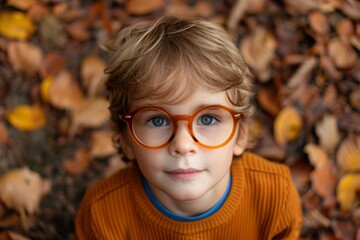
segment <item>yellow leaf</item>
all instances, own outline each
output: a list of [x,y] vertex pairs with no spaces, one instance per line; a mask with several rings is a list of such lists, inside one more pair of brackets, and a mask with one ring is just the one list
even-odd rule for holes
[[19,12],[3,12],[1,13],[0,14],[0,34],[10,39],[22,40],[26,40],[27,39],[33,34],[35,30],[35,26],[28,16],[23,13]]
[[35,106],[23,105],[19,105],[8,114],[7,117],[8,121],[16,128],[20,130],[36,130],[42,128],[46,123],[46,117],[44,111],[39,107]]
[[337,188],[337,201],[339,202],[341,210],[344,211],[349,211],[359,203],[356,192],[360,190],[360,174],[358,173],[356,174],[347,174],[342,177],[339,182]]
[[53,80],[53,77],[49,76],[48,76],[42,81],[40,89],[41,95],[44,101],[45,100],[46,102],[50,102],[50,87]]
[[275,139],[278,144],[282,146],[285,146],[288,141],[290,141],[295,140],[298,136],[302,126],[302,121],[300,116],[296,109],[292,107],[287,107],[283,109],[282,109],[277,116],[274,123],[274,131]]
[[337,153],[337,162],[339,166],[342,170],[347,171],[360,170],[360,138],[359,136],[357,137],[350,137],[344,140],[339,148],[339,149]]

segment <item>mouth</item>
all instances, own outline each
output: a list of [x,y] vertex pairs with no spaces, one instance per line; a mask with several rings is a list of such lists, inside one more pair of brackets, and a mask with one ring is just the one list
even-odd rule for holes
[[166,171],[166,173],[170,175],[173,178],[183,180],[190,180],[195,178],[200,175],[200,174],[204,172],[204,170],[195,169],[191,168],[186,168],[188,169],[177,169],[170,171]]

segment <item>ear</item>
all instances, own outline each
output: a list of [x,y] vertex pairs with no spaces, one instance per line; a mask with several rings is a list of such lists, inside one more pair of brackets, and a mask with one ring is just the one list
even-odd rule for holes
[[234,145],[233,152],[234,155],[236,156],[240,156],[244,151],[246,147],[248,138],[248,124],[246,123],[241,123],[243,124],[239,125],[238,132],[236,137],[236,141]]
[[118,138],[118,143],[122,151],[129,160],[135,160],[135,155],[133,149],[130,144],[128,138],[129,137],[128,134],[124,133],[119,133]]

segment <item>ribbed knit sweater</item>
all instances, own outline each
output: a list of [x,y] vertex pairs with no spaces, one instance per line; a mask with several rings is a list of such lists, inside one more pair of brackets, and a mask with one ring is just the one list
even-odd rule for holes
[[187,222],[176,221],[164,215],[154,207],[144,190],[139,169],[135,165],[120,171],[111,177],[102,181],[88,190],[79,209],[76,220],[76,233],[79,240],[88,239],[157,239],[236,239],[255,240],[278,239],[297,239],[301,226],[301,208],[299,196],[292,182],[288,168],[283,165],[267,161],[253,154],[244,153],[240,159],[234,161],[231,168],[232,184],[230,192],[226,200],[220,209],[212,215],[204,219]]

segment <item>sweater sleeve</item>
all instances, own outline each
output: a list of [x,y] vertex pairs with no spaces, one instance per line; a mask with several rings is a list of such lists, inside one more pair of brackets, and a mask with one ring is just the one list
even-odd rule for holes
[[89,194],[86,194],[78,210],[76,217],[75,226],[77,239],[80,240],[86,240],[97,239],[93,228],[92,220],[90,203],[90,199]]
[[290,179],[290,184],[288,197],[281,215],[279,217],[277,223],[275,235],[272,239],[275,240],[279,239],[294,240],[299,239],[300,232],[302,225],[302,216],[301,203],[300,198],[298,192],[293,184]]

